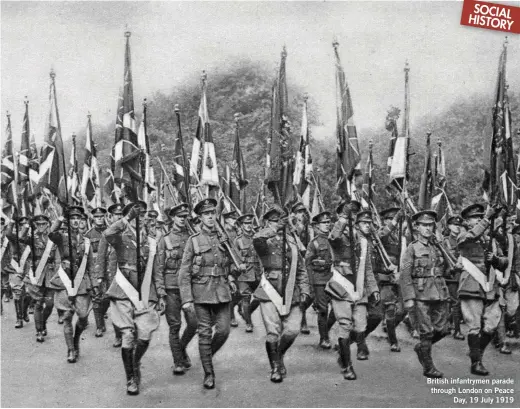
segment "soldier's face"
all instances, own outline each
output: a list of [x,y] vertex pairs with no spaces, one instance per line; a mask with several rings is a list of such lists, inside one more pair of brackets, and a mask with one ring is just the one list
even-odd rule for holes
[[215,210],[211,210],[201,213],[200,218],[204,226],[211,229],[215,226],[216,212]]
[[177,215],[173,217],[174,225],[175,227],[180,228],[185,226],[186,225],[187,215]]
[[360,222],[358,223],[359,229],[364,235],[370,234],[369,233],[370,231],[370,227],[371,223],[369,222]]
[[305,220],[306,211],[303,209],[296,212],[295,215],[297,221],[302,222]]
[[388,218],[384,218],[384,223],[387,227],[388,226],[392,223],[393,219],[392,217],[386,217]]
[[85,219],[81,218],[79,222],[79,226],[80,230],[86,230],[87,228],[87,221]]
[[235,227],[236,219],[232,218],[226,218],[225,221],[226,224],[232,227]]
[[448,227],[449,230],[452,235],[456,235],[460,234],[461,228],[461,226],[454,224],[449,224]]
[[467,219],[467,222],[470,228],[472,228],[476,226],[481,220],[482,218],[478,216],[476,217],[471,217]]
[[322,220],[316,224],[316,228],[319,233],[329,233],[330,231],[331,221],[329,220]]
[[70,219],[70,227],[73,229],[77,230],[80,226],[80,222],[81,220],[79,216],[71,216]]
[[39,221],[41,222],[36,222],[35,225],[36,229],[39,234],[44,234],[46,231],[48,227],[48,223],[44,221]]
[[119,220],[123,217],[122,213],[115,213],[117,214],[112,214],[112,222],[115,222]]
[[243,222],[241,225],[242,230],[247,233],[251,233],[253,229],[253,223],[250,221],[246,221],[248,222]]
[[156,219],[149,219],[147,223],[149,229],[155,229],[157,225]]
[[102,215],[98,215],[94,216],[94,225],[98,227],[102,227],[105,223],[105,217]]
[[417,229],[420,235],[425,238],[430,238],[433,234],[435,224],[433,223],[417,223]]

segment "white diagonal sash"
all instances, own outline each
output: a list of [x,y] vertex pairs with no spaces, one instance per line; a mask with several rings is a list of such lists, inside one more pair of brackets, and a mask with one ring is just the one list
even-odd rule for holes
[[[507,235],[508,239],[508,264],[503,274],[501,270],[495,269],[496,280],[504,287],[509,281],[512,268],[513,261],[514,247],[514,240],[512,234],[508,233]],[[496,241],[493,241],[493,249],[496,253],[497,245]]]
[[285,306],[283,303],[283,299],[277,291],[268,280],[265,276],[263,273],[261,278],[260,285],[276,308],[281,316],[287,315],[285,310]]
[[79,288],[83,279],[86,269],[88,258],[90,246],[90,240],[86,237],[84,238],[85,244],[85,249],[80,266],[79,267],[74,278],[74,288],[72,288],[72,284],[70,279],[66,273],[61,266],[58,272],[59,276],[66,288],[69,296],[76,296]]
[[142,300],[139,299],[139,293],[122,273],[118,266],[115,277],[115,281],[124,292],[133,304],[137,310],[142,310],[145,308]]
[[11,259],[11,267],[15,270],[17,274],[23,275],[23,269],[31,250],[30,246],[26,246],[23,253],[22,254],[20,259],[20,263],[17,262],[13,259]]
[[495,270],[491,267],[490,272],[489,280],[487,280],[486,276],[481,272],[479,268],[474,265],[471,261],[464,257],[460,255],[459,260],[463,266],[464,270],[465,270],[480,284],[482,288],[486,293],[492,290],[494,282],[495,276]]
[[8,237],[4,237],[1,248],[0,253],[0,260],[3,259],[3,258],[5,251],[7,248],[9,241],[7,238]]
[[151,281],[152,273],[154,265],[154,259],[156,254],[157,244],[155,238],[148,237],[149,253],[145,273],[141,287],[141,294],[142,302],[144,306],[148,306],[149,297]]
[[29,270],[29,279],[33,285],[38,285],[39,280],[42,273],[47,263],[50,253],[52,249],[53,245],[52,241],[48,238],[44,252],[39,262],[35,272],[33,271],[32,266]]

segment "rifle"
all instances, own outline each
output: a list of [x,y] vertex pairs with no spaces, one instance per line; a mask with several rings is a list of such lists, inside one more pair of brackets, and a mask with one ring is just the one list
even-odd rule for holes
[[141,301],[142,299],[141,284],[143,277],[141,277],[141,245],[140,222],[140,210],[139,213],[136,218],[136,260],[137,276],[137,280],[139,296],[139,300]]

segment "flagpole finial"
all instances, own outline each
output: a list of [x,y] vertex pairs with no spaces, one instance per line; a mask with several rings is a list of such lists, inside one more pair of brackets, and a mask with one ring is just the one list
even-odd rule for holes
[[404,71],[406,72],[410,71],[410,68],[408,60],[405,61],[405,66]]
[[175,113],[179,113],[180,112],[180,108],[179,104],[175,104],[174,107],[174,111]]
[[6,111],[6,115],[9,119],[11,115],[9,111]]
[[442,141],[439,139],[437,143],[439,148],[441,148],[442,144]]
[[309,97],[308,93],[305,93],[303,98],[305,103],[307,103]]
[[90,110],[89,112],[88,110],[87,116],[90,121],[91,115]]
[[372,150],[373,145],[373,141],[371,140],[369,140],[369,149]]
[[337,50],[338,46],[339,48],[339,43],[338,39],[336,35],[334,35],[332,44],[334,49]]
[[24,98],[24,104],[27,106],[29,103],[28,97],[26,95]]
[[286,46],[284,43],[282,50],[281,56],[285,59],[287,56],[287,51]]
[[146,109],[147,105],[147,98],[144,98],[143,101],[143,108]]
[[204,84],[207,80],[207,74],[205,70],[202,70],[201,79]]
[[74,142],[76,138],[76,134],[74,132],[72,135],[73,142]]
[[53,67],[51,67],[50,73],[50,77],[54,82],[54,80],[56,76],[56,74]]
[[234,116],[235,122],[237,125],[237,127],[240,119],[240,115],[241,117],[240,113],[235,113]]
[[128,30],[128,24],[125,24],[125,31],[124,35],[127,39],[128,38],[131,36],[131,31]]

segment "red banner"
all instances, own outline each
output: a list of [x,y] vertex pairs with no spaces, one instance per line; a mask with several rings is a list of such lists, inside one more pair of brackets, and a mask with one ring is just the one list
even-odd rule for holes
[[516,7],[502,4],[479,1],[471,0],[464,0],[460,24],[463,25],[513,33],[520,34],[520,7]]

